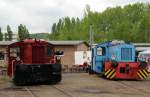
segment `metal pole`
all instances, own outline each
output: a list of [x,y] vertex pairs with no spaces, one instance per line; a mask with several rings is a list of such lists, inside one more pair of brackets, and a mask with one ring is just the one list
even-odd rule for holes
[[[94,33],[93,35],[92,25],[90,25],[89,33],[89,37],[90,47],[91,53],[92,51],[92,47],[94,38],[93,37]],[[91,72],[92,74],[93,65],[93,61],[92,63],[93,57],[91,57],[91,66],[89,68],[89,74]]]
[[91,51],[94,40],[94,35],[92,27],[94,26],[90,25],[89,38],[90,45],[90,49]]
[[89,38],[90,48],[91,51],[91,30],[92,28],[90,24],[89,34]]

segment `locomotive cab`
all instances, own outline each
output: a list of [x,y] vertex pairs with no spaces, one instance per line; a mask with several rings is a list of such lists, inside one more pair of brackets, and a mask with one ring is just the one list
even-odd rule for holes
[[[56,55],[55,51],[54,46],[45,41],[29,39],[23,41],[14,43],[9,45],[8,48],[7,53],[8,51],[8,70],[7,74],[12,78],[14,83],[17,85],[31,84],[38,83],[48,83],[53,84],[57,83],[61,81],[61,57],[58,58],[58,52]],[[64,53],[59,53],[59,55],[63,54]]]
[[108,42],[96,45],[93,49],[92,47],[92,65],[91,70],[95,71],[94,72],[103,74],[106,78],[111,79],[144,79],[148,77],[147,66],[147,64],[142,62],[136,62],[135,59],[135,47],[130,43],[126,43],[122,41],[111,41],[109,42]]

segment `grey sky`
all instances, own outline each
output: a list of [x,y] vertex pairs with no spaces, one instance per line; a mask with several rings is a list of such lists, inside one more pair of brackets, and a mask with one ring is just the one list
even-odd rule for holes
[[85,6],[86,4],[90,5],[91,9],[92,10],[96,11],[100,11],[100,12],[104,10],[108,7],[112,7],[120,5],[123,6],[127,4],[132,4],[138,2],[146,2],[144,3],[150,2],[150,0],[0,0],[0,26],[2,29],[2,31],[6,31],[6,26],[9,24],[11,27],[13,31],[17,31],[17,27],[19,24],[23,24],[26,25],[30,32],[34,33],[45,32],[50,32],[51,28],[51,25],[55,22],[57,22],[59,18],[61,18],[65,16],[74,17],[78,17],[82,18],[82,16],[84,12]]

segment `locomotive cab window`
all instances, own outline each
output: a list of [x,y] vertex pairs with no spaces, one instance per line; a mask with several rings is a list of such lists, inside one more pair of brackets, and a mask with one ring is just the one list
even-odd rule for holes
[[20,57],[20,48],[18,47],[12,47],[14,48],[10,48],[10,56],[13,57]]
[[46,48],[47,56],[49,56],[53,55],[53,51],[51,47],[49,46]]
[[105,55],[106,51],[105,47],[98,47],[97,50],[97,55],[101,55],[101,56]]

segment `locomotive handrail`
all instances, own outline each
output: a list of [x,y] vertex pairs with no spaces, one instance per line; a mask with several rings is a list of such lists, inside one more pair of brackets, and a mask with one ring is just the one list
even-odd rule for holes
[[[12,69],[11,67],[12,71],[12,78],[14,78],[14,62],[18,62],[16,61],[18,60],[14,59],[12,61]],[[22,60],[19,60],[18,63],[20,61],[21,65],[23,62]]]
[[11,65],[12,69],[12,78],[14,78],[14,64],[15,60],[12,60],[12,67]]

